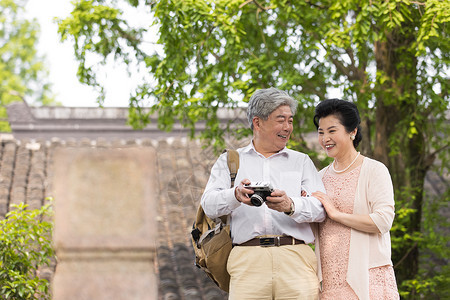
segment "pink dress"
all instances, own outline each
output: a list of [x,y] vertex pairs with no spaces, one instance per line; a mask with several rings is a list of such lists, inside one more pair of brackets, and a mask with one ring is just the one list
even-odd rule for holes
[[[323,280],[323,289],[320,295],[320,299],[331,299],[335,300],[342,299],[348,300],[359,299],[346,280],[348,264],[351,232],[351,228],[334,221],[327,217],[325,221],[319,224],[320,255]],[[332,174],[326,170],[323,178],[323,182],[327,193],[330,197],[338,210],[349,214],[353,213],[355,195],[361,166],[341,175]],[[369,269],[369,291],[370,299],[399,299],[393,267],[388,265],[380,267]],[[368,251],[363,249],[360,251]]]

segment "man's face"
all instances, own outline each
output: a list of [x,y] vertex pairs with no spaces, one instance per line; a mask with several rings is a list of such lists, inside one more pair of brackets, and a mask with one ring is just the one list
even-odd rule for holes
[[288,105],[284,105],[279,107],[270,114],[267,120],[265,120],[258,118],[257,123],[257,134],[259,141],[266,151],[272,151],[277,152],[283,149],[286,145],[293,130],[293,115],[289,106]]

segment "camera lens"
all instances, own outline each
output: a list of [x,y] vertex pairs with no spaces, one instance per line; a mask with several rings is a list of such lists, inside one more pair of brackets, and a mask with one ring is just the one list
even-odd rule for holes
[[255,192],[251,197],[250,199],[252,204],[252,205],[257,206],[258,206],[258,207],[262,205],[264,201],[264,199],[260,194]]

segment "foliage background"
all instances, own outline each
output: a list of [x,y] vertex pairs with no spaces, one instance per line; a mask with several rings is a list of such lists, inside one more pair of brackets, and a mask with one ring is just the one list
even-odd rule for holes
[[45,265],[49,265],[54,256],[52,241],[53,222],[52,217],[53,214],[50,202],[38,209],[33,210],[27,209],[27,205],[23,204],[12,205],[12,209],[0,223],[0,293],[3,299],[15,299],[19,300],[24,299],[50,299],[50,283],[45,279],[39,278],[39,268]]
[[9,131],[9,126],[6,120],[7,115],[5,106],[14,101],[24,101],[25,96],[29,96],[38,104],[47,104],[54,103],[53,95],[51,92],[51,86],[48,81],[48,73],[45,65],[44,58],[38,55],[36,48],[39,36],[39,26],[36,20],[30,20],[25,17],[25,5],[28,0],[0,0],[0,132]]

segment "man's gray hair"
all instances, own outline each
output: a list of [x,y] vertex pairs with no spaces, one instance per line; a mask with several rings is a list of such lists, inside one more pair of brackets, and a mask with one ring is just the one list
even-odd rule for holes
[[293,115],[295,115],[297,108],[298,103],[290,96],[284,91],[274,88],[270,88],[266,89],[261,89],[254,92],[249,101],[247,111],[247,118],[251,129],[253,130],[253,123],[252,121],[255,116],[259,117],[264,120],[268,119],[269,115],[279,107],[283,105],[288,105],[290,108]]

